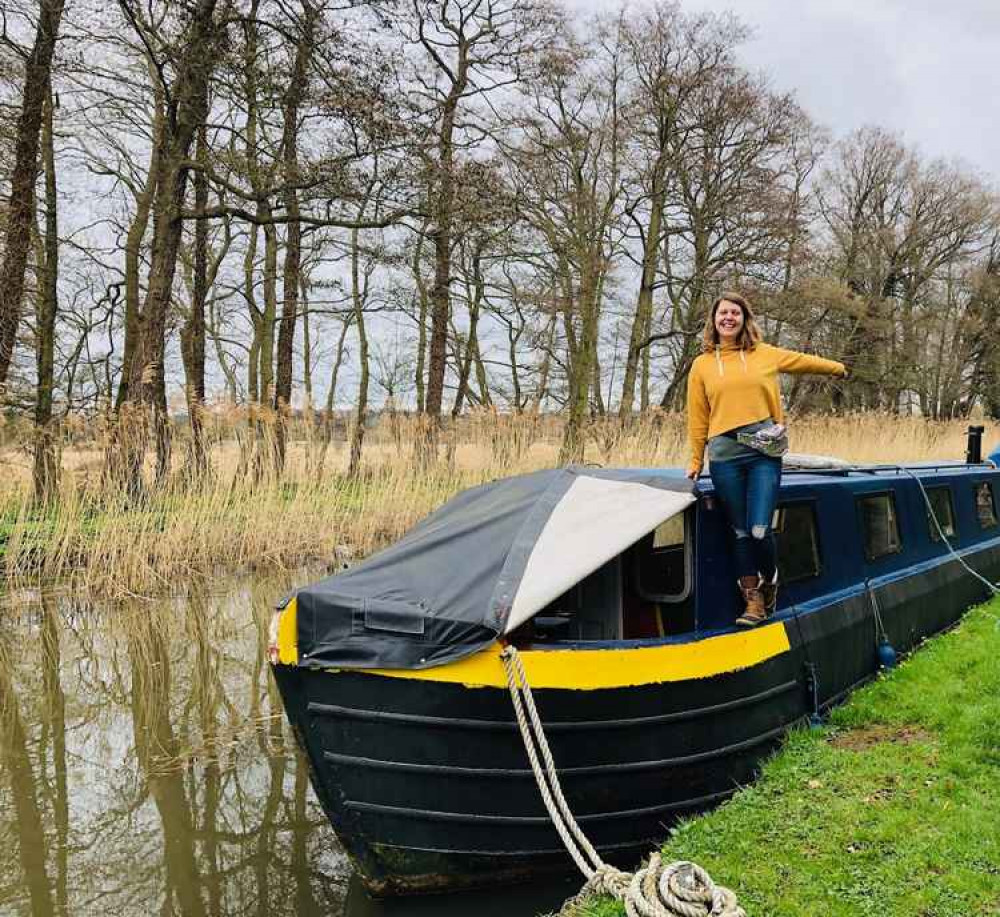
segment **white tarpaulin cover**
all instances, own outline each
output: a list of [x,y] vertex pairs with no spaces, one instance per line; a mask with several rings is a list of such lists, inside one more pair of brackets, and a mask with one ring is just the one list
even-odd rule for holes
[[509,633],[575,584],[668,519],[685,509],[695,499],[691,493],[664,490],[638,483],[581,475],[574,481],[550,515],[532,550],[513,601],[504,632]]
[[565,591],[694,501],[694,485],[677,470],[599,469],[570,467],[508,478],[462,492],[417,525],[398,542],[351,569],[297,591],[299,664],[348,668],[425,668],[467,656],[523,623]]

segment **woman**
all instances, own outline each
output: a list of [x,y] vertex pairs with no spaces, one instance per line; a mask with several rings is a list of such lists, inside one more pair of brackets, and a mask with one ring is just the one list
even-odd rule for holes
[[712,305],[704,327],[701,355],[694,360],[688,379],[687,402],[689,439],[692,455],[686,476],[694,480],[700,473],[707,442],[711,477],[735,536],[735,555],[739,585],[746,607],[736,624],[751,627],[763,622],[776,606],[778,579],[775,541],[771,528],[781,475],[781,460],[740,441],[783,420],[778,372],[823,374],[846,377],[846,369],[842,363],[764,344],[747,299],[735,293],[723,293]]

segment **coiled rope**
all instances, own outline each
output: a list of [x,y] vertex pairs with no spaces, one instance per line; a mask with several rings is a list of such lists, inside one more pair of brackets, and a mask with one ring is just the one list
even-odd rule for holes
[[587,881],[579,894],[565,903],[559,914],[570,915],[589,894],[607,894],[624,903],[628,917],[746,917],[733,892],[716,884],[702,867],[687,861],[679,861],[664,865],[658,853],[652,853],[646,865],[631,875],[604,862],[577,823],[563,794],[556,769],[520,655],[514,646],[507,646],[501,654],[518,725],[537,785],[549,815],[568,852]]

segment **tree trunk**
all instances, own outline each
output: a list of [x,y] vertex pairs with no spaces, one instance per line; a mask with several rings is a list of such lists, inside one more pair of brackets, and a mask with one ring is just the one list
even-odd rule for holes
[[[203,425],[205,400],[205,307],[208,291],[208,226],[206,220],[197,220],[195,228],[192,302],[188,318],[181,331],[181,349],[186,381],[185,391],[191,434],[190,472],[195,479],[203,477],[208,467]],[[209,193],[207,176],[204,171],[197,170],[194,177],[195,207],[198,212],[207,209]],[[202,123],[197,134],[196,158],[200,165],[207,166],[208,156],[206,127]]]
[[365,429],[370,375],[369,360],[369,345],[365,326],[364,305],[360,286],[359,263],[358,232],[355,228],[351,234],[352,245],[351,251],[352,289],[359,343],[359,364],[360,372],[354,425],[351,439],[348,470],[348,477],[355,478],[359,475]]
[[[468,385],[473,363],[478,353],[477,329],[481,305],[485,290],[485,285],[481,269],[482,248],[478,245],[473,254],[473,284],[468,296],[469,308],[469,330],[465,350],[460,361],[458,384],[454,403],[451,414],[453,418],[460,416],[468,390]],[[481,359],[477,363],[477,372]]]
[[595,351],[594,357],[592,363],[592,400],[598,416],[603,417],[606,415],[607,411],[601,386],[601,368],[599,356]]
[[285,187],[284,204],[289,221],[287,225],[283,281],[283,305],[278,339],[277,370],[274,405],[277,416],[276,439],[278,468],[284,467],[286,443],[285,413],[290,410],[292,389],[295,327],[298,309],[298,296],[301,267],[301,232],[299,200],[295,185],[299,177],[298,150],[299,112],[306,84],[308,68],[314,44],[314,28],[318,13],[308,0],[304,0],[302,32],[298,42],[293,70],[284,98],[282,149]]
[[438,139],[437,192],[434,208],[434,228],[431,234],[435,256],[435,272],[431,295],[431,332],[425,412],[432,420],[430,427],[433,436],[436,431],[442,407],[448,328],[450,317],[450,292],[452,229],[454,214],[454,162],[453,135],[459,101],[467,88],[467,49],[463,46],[460,50],[458,66],[444,106]]
[[521,330],[515,331],[512,322],[508,331],[508,356],[510,363],[512,391],[514,412],[519,415],[523,412],[524,407],[517,352],[517,345],[521,335]]
[[[646,412],[650,405],[650,347],[643,348],[641,362],[640,395],[640,412]],[[648,320],[644,333],[644,339],[648,339],[652,333],[652,314],[650,314]]]
[[35,501],[41,505],[49,504],[58,493],[59,469],[56,447],[56,432],[52,421],[53,409],[55,324],[58,308],[58,263],[59,251],[56,179],[53,136],[53,99],[50,91],[45,106],[42,135],[42,152],[45,182],[45,210],[44,261],[39,267],[36,327],[36,378],[35,435],[33,479]]
[[52,61],[65,0],[39,0],[39,17],[33,48],[26,62],[22,108],[17,127],[14,168],[11,174],[11,188],[7,216],[6,248],[0,270],[0,391],[5,386],[11,364],[21,313],[28,253],[30,249],[35,215],[35,189],[39,144],[45,101],[50,91]]
[[622,423],[629,421],[633,411],[636,380],[641,360],[648,366],[648,360],[640,350],[650,328],[653,306],[653,294],[659,250],[663,208],[665,203],[664,171],[666,162],[661,158],[655,166],[652,181],[651,210],[643,247],[642,267],[637,306],[632,325],[626,361],[619,412],[619,418]]
[[322,442],[320,454],[317,464],[317,474],[321,474],[324,466],[327,450],[332,439],[334,428],[334,421],[335,401],[339,375],[345,353],[346,336],[353,322],[354,318],[353,313],[343,319],[336,348],[325,406],[323,413]]
[[571,368],[569,380],[569,412],[559,459],[560,464],[578,463],[584,460],[585,442],[583,432],[588,412],[590,389],[596,357],[597,329],[599,308],[598,299],[598,282],[596,267],[592,264],[584,266],[578,300],[581,314],[580,334]]
[[557,313],[553,312],[546,330],[542,361],[539,371],[538,383],[531,407],[533,413],[539,413],[548,393],[548,387],[552,358],[552,350],[554,346],[558,318]]
[[416,400],[417,399],[416,409],[418,413],[423,413],[426,403],[425,368],[427,345],[427,329],[428,297],[421,271],[420,262],[425,236],[424,227],[420,228],[417,236],[412,264],[412,270],[418,296],[418,336],[415,371]]
[[[259,360],[259,370],[260,400],[261,404],[272,404],[275,396],[274,384],[275,328],[277,317],[277,295],[278,245],[277,230],[273,224],[267,224],[263,226],[264,240],[263,294],[264,306],[261,322],[261,330]],[[261,207],[263,220],[271,220],[272,210],[269,202],[264,202]]]
[[312,375],[312,344],[309,314],[309,285],[307,275],[303,272],[300,276],[300,295],[302,319],[303,341],[303,389],[305,396],[307,408],[311,413],[315,414],[314,407],[314,397]]
[[486,369],[477,335],[473,342],[472,356],[476,374],[477,386],[479,390],[479,401],[481,407],[488,407],[492,405],[492,401],[489,389]]
[[[261,400],[261,392],[259,374],[263,313],[257,308],[255,290],[255,268],[258,234],[258,228],[255,222],[249,228],[249,237],[244,259],[243,271],[244,295],[247,305],[252,329],[247,368],[247,397],[250,404],[258,404]],[[260,208],[258,203],[257,210],[259,216]]]
[[128,398],[129,381],[134,373],[133,364],[139,332],[141,305],[141,288],[140,275],[142,246],[147,230],[160,167],[159,160],[162,150],[165,121],[163,89],[150,61],[149,66],[153,86],[154,110],[152,133],[152,145],[145,185],[136,199],[136,212],[130,225],[125,244],[125,299],[124,338],[122,368],[115,404],[115,412],[119,411]]

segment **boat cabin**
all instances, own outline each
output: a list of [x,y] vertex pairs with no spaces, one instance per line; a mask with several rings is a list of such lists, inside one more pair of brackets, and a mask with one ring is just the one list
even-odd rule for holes
[[[986,465],[951,464],[899,467],[884,466],[785,472],[772,524],[777,541],[781,585],[777,613],[810,605],[858,584],[877,586],[948,553],[944,538],[958,552],[999,536],[997,493],[1000,474]],[[698,500],[681,514],[671,518],[554,600],[512,637],[519,643],[657,640],[703,634],[731,628],[740,611],[727,520],[709,478],[698,481]]]

